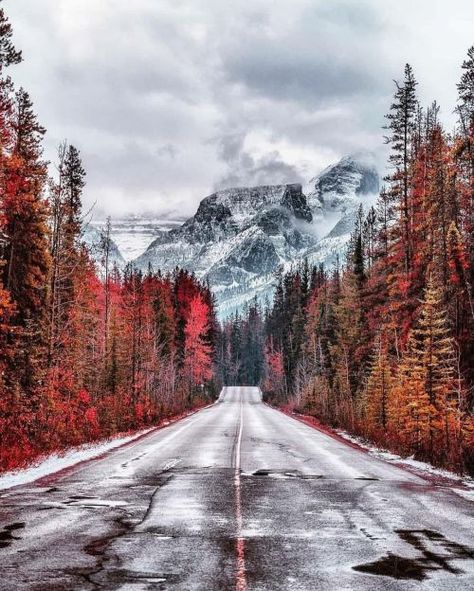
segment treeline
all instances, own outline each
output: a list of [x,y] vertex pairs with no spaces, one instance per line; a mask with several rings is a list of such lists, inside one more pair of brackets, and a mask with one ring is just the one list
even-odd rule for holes
[[153,423],[167,415],[179,413],[203,400],[213,387],[213,362],[216,327],[214,304],[209,289],[183,270],[168,276],[151,273],[143,274],[130,268],[121,273],[110,264],[110,226],[105,232],[102,241],[102,263],[99,275],[82,242],[83,222],[81,199],[85,183],[85,174],[78,149],[66,144],[60,147],[55,180],[49,177],[47,164],[42,158],[42,145],[45,129],[38,123],[30,97],[23,88],[16,91],[7,70],[23,59],[12,43],[12,29],[4,11],[0,8],[0,470],[17,467],[44,453]]
[[260,384],[264,374],[266,362],[264,352],[265,341],[264,336],[264,326],[265,322],[260,304],[256,297],[250,303],[245,305],[242,313],[235,313],[221,324],[221,329],[218,335],[216,357],[219,379],[221,383],[230,386],[244,385],[255,386]]
[[474,152],[474,46],[462,67],[457,108],[458,123],[453,133],[447,133],[439,120],[436,102],[426,110],[420,107],[416,93],[417,84],[410,66],[406,65],[404,80],[397,84],[394,99],[387,118],[386,139],[391,148],[389,175],[375,207],[360,212],[345,259],[332,271],[303,265],[279,279],[272,308],[263,314],[266,367],[261,383],[268,397],[281,404],[290,403],[332,425],[343,427],[399,452],[440,465],[474,472]]

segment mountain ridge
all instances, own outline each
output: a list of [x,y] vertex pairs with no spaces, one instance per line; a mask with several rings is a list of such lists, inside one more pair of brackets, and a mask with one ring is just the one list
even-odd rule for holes
[[280,268],[290,266],[306,258],[313,264],[322,263],[330,266],[344,249],[354,225],[360,204],[371,204],[371,197],[378,193],[379,177],[375,166],[367,156],[358,157],[349,155],[325,169],[305,186],[306,195],[300,183],[230,188],[216,191],[202,199],[194,216],[189,217],[180,227],[160,232],[144,252],[132,262],[135,267],[145,271],[150,267],[166,272],[172,271],[177,267],[183,267],[196,274],[198,278],[209,281],[218,300],[220,313],[224,316],[238,309],[255,294],[260,298],[272,295],[275,273]]

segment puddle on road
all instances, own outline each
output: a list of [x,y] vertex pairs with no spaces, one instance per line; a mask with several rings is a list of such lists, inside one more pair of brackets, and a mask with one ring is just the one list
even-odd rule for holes
[[432,570],[436,568],[423,565],[416,560],[409,559],[389,553],[385,557],[373,562],[360,565],[353,567],[353,570],[360,572],[376,575],[387,576],[398,579],[411,579],[421,581],[426,578],[426,569]]
[[386,576],[398,579],[410,579],[420,581],[425,580],[430,572],[441,570],[453,574],[462,574],[464,571],[455,565],[452,561],[469,560],[474,559],[474,550],[461,544],[448,540],[438,532],[426,529],[419,530],[395,530],[400,538],[422,554],[417,558],[409,558],[394,554],[390,552],[376,561],[354,566],[353,569],[359,572],[382,576]]
[[0,548],[5,548],[10,546],[14,540],[19,540],[22,538],[12,533],[25,527],[25,522],[17,522],[12,524],[5,526],[0,531]]

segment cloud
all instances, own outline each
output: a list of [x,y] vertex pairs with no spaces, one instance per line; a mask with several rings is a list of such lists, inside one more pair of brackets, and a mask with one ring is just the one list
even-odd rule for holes
[[444,121],[451,127],[460,65],[472,40],[473,18],[469,0],[423,0],[392,3],[375,0],[273,0],[235,0],[231,3],[216,0],[136,0],[126,3],[119,0],[4,0],[3,7],[13,23],[15,40],[26,61],[11,72],[15,81],[29,89],[42,123],[47,127],[46,156],[54,160],[57,144],[66,138],[80,148],[88,174],[85,208],[96,202],[98,211],[115,214],[145,210],[159,213],[176,212],[183,216],[193,213],[200,199],[217,188],[233,185],[304,181],[345,154],[361,150],[376,151],[381,164],[385,157],[381,129],[393,90],[393,79],[401,76],[406,60],[412,63],[420,83],[420,95],[425,104],[435,98],[442,104]]
[[303,183],[304,178],[296,166],[288,164],[282,160],[280,154],[276,151],[256,159],[246,152],[241,152],[236,159],[230,162],[229,172],[218,180],[215,186],[216,190],[225,188],[229,188],[243,186],[256,186],[268,184],[282,184],[298,182]]

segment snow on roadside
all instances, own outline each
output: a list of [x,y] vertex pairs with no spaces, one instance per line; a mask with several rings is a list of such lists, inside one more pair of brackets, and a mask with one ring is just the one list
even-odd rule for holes
[[[104,442],[93,444],[87,444],[67,450],[63,453],[56,453],[39,460],[36,464],[26,468],[5,473],[0,476],[0,490],[16,486],[30,483],[38,479],[52,474],[81,462],[94,458],[143,436],[157,427],[151,427],[134,433],[131,435],[118,437],[110,439]],[[165,421],[161,426],[166,425]]]
[[364,439],[350,434],[337,428],[335,432],[344,439],[366,450],[369,455],[393,464],[404,466],[414,471],[426,476],[437,477],[441,479],[445,479],[459,485],[456,489],[457,494],[469,500],[474,501],[474,478],[467,476],[462,476],[450,471],[435,467],[429,463],[416,460],[412,457],[405,458],[394,453],[377,447]]

